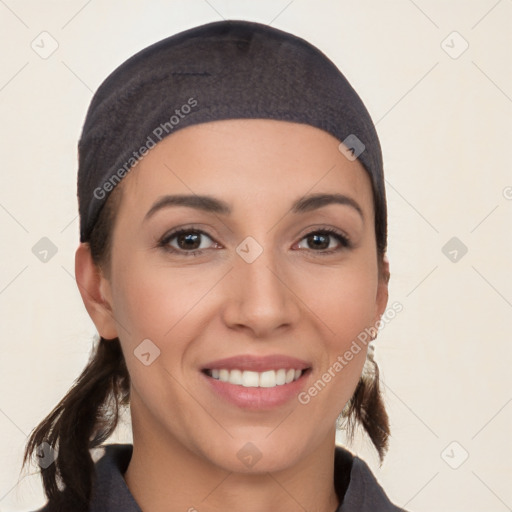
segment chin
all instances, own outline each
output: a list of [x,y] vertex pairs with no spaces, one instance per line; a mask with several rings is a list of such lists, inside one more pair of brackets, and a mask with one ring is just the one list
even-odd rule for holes
[[281,471],[295,464],[299,454],[296,447],[300,446],[304,447],[304,436],[301,436],[302,442],[293,438],[288,435],[286,441],[277,437],[273,440],[268,437],[268,429],[262,436],[248,435],[242,438],[223,440],[214,447],[210,446],[207,452],[203,452],[203,456],[209,459],[211,463],[227,471],[238,473],[256,474]]

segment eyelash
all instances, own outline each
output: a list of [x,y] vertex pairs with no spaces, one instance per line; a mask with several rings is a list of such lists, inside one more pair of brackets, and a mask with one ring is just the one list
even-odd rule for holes
[[[168,252],[186,256],[200,256],[206,249],[198,249],[191,251],[186,251],[174,248],[168,245],[170,241],[181,234],[194,233],[204,235],[213,241],[213,238],[207,233],[200,229],[192,228],[183,228],[178,230],[177,230],[163,236],[158,243],[157,246]],[[331,236],[340,242],[341,247],[333,249],[316,251],[315,250],[307,249],[321,256],[327,256],[344,249],[350,249],[352,246],[351,242],[347,236],[332,228],[322,228],[305,234],[300,241],[314,234],[328,235]]]

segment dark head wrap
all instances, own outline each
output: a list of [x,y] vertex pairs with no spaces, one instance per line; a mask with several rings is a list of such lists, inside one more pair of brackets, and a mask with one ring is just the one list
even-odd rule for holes
[[373,122],[361,99],[338,68],[318,49],[306,41],[289,33],[256,22],[229,20],[199,26],[174,35],[143,49],[114,70],[99,87],[90,104],[79,144],[78,194],[81,242],[87,242],[100,211],[112,189],[160,140],[182,128],[195,124],[224,119],[243,118],[261,118],[282,120],[312,125],[328,132],[350,149],[344,154],[351,160],[358,159],[370,175],[373,187],[377,235],[379,248],[385,247],[386,229],[386,209],[381,148]]

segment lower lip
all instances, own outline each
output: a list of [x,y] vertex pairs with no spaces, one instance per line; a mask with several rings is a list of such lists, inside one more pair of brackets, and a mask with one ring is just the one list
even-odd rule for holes
[[230,384],[229,382],[224,382],[209,376],[202,372],[201,373],[213,391],[229,402],[241,408],[249,409],[262,410],[282,406],[297,396],[304,387],[311,370],[307,369],[298,379],[288,384],[278,385],[270,388],[260,387],[246,387],[239,385]]

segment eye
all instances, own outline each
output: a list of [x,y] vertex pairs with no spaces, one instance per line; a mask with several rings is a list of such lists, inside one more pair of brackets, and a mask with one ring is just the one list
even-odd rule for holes
[[[166,235],[162,238],[158,245],[166,250],[170,252],[179,253],[188,256],[196,256],[208,247],[203,245],[201,238],[207,237],[209,240],[213,240],[208,234],[203,231],[198,229],[185,228],[177,230]],[[177,246],[170,243],[176,239]]]
[[[210,247],[204,245],[201,240],[206,238],[213,242],[213,239],[205,232],[199,229],[193,228],[182,228],[165,235],[158,243],[158,246],[169,252],[187,256],[197,256]],[[304,236],[301,240],[306,240],[308,247],[304,248],[323,255],[328,255],[339,251],[351,247],[351,243],[348,237],[342,233],[332,228],[325,228],[310,232]],[[338,247],[330,248],[330,240],[334,239],[338,241]]]
[[[332,228],[325,228],[317,231],[312,231],[305,236],[302,240],[311,241],[311,244],[305,249],[309,249],[311,246],[318,248],[313,250],[313,252],[317,252],[321,254],[331,254],[340,250],[351,247],[351,243],[348,237],[340,232]],[[330,245],[329,239],[336,239],[341,247],[335,248],[332,250],[328,250]]]

